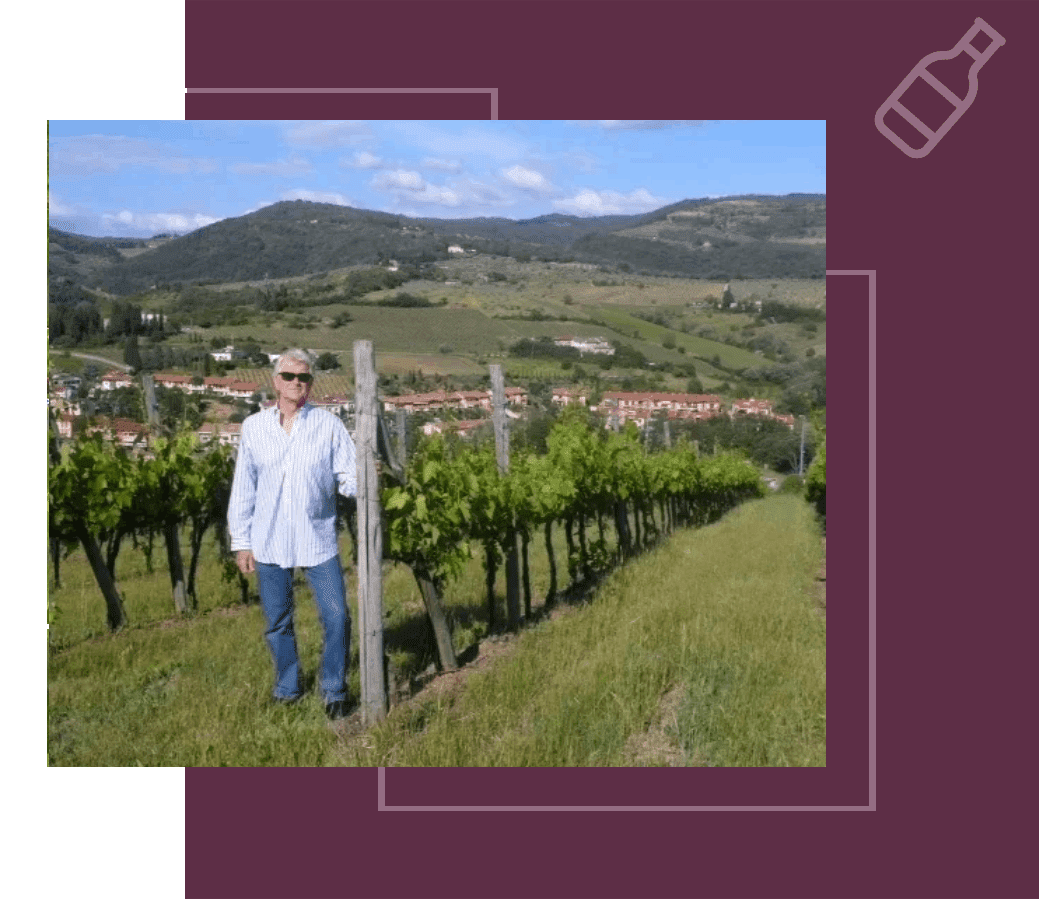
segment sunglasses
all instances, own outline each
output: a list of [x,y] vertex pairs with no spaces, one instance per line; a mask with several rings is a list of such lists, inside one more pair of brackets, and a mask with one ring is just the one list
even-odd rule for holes
[[279,372],[280,377],[281,377],[287,381],[291,381],[298,378],[301,383],[308,384],[313,380],[313,375],[308,373]]

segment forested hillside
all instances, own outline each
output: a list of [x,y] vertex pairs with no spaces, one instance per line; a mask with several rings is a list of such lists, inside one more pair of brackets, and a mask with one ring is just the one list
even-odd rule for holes
[[[645,215],[592,217],[549,215],[521,221],[502,219],[422,219],[301,200],[277,203],[240,217],[225,220],[142,250],[143,242],[91,239],[49,229],[49,274],[52,282],[62,279],[123,296],[165,284],[179,286],[201,282],[231,282],[305,275],[393,260],[408,265],[420,265],[450,258],[449,246],[459,246],[469,251],[526,260],[586,262],[646,274],[707,278],[823,278],[825,271],[825,196],[793,195],[785,197],[747,197],[713,200],[687,200]],[[138,249],[130,258],[118,250],[125,244]]]

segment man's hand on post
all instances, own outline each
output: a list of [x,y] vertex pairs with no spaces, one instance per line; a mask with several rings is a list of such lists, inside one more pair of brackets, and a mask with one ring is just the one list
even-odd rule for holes
[[237,566],[243,575],[252,574],[255,570],[255,561],[254,556],[251,550],[239,550],[236,555]]

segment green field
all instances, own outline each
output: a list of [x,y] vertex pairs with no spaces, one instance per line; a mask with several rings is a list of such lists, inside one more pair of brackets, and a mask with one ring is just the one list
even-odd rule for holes
[[[808,329],[796,324],[758,324],[751,315],[718,311],[703,304],[720,298],[725,282],[607,273],[592,265],[525,262],[503,257],[479,256],[442,264],[444,281],[410,280],[398,290],[370,293],[361,304],[327,304],[263,313],[248,305],[236,310],[238,325],[221,324],[168,338],[167,345],[184,347],[194,340],[240,343],[252,338],[268,353],[296,346],[337,354],[345,371],[352,368],[352,344],[359,339],[372,340],[381,373],[400,376],[413,371],[458,378],[486,375],[488,361],[503,362],[514,380],[534,377],[571,383],[572,371],[551,360],[512,360],[502,355],[508,347],[523,337],[597,336],[631,345],[653,363],[648,372],[632,370],[603,373],[603,379],[659,375],[661,366],[675,366],[676,376],[666,376],[653,389],[684,390],[687,377],[680,373],[692,362],[706,391],[733,389],[733,372],[767,364],[781,353],[797,359],[826,353],[825,322]],[[825,305],[824,280],[737,280],[729,284],[734,296],[813,306]],[[345,272],[333,272],[317,277],[285,279],[268,285],[274,290],[284,286],[302,302],[311,302],[325,285],[341,286]],[[177,295],[166,290],[134,298],[145,309],[176,315]],[[429,308],[399,308],[376,305],[402,290],[439,305]],[[771,355],[732,345],[754,339],[773,341]],[[124,348],[114,345],[87,351],[121,362]],[[597,360],[590,357],[579,362],[585,372],[598,373]],[[334,319],[345,311],[353,320],[333,328]],[[241,285],[212,285],[214,291]],[[659,322],[644,321],[643,315],[657,317]]]
[[[676,347],[684,347],[689,355],[707,359],[718,358],[723,366],[733,369],[739,369],[761,365],[761,358],[746,350],[676,331],[638,318],[626,312],[607,308],[600,308],[594,313],[619,333],[633,339],[633,345],[650,355],[644,347],[648,344],[654,354],[664,349],[659,345],[667,337],[673,339]],[[669,357],[675,359],[682,358],[676,351],[669,351]]]
[[[290,709],[269,704],[272,674],[259,607],[239,605],[234,586],[221,580],[215,549],[208,552],[200,581],[201,609],[192,619],[174,620],[166,572],[147,573],[141,554],[125,547],[116,570],[132,625],[114,636],[104,630],[102,600],[78,551],[63,564],[63,588],[49,592],[62,614],[52,628],[48,665],[48,760],[50,765],[295,766],[382,765],[501,765],[577,766],[626,765],[808,766],[825,765],[825,622],[815,612],[813,592],[822,552],[818,525],[802,498],[778,495],[746,504],[710,528],[678,531],[665,544],[617,570],[584,600],[520,633],[493,664],[471,675],[460,690],[423,693],[393,708],[384,724],[353,736],[327,723],[317,695]],[[385,576],[386,646],[403,672],[416,672],[427,663],[420,600],[408,571],[390,565]],[[444,596],[457,649],[484,652],[502,644],[487,641],[481,567],[475,560]],[[307,586],[300,587],[297,629],[304,669],[316,670],[321,633]],[[544,550],[532,543],[534,608],[537,613],[548,582]],[[653,735],[669,747],[663,754],[646,751]],[[351,692],[358,694],[355,632]]]

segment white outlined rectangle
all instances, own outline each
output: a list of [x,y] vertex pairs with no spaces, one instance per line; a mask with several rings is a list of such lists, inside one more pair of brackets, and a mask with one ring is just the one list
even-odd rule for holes
[[524,812],[685,811],[876,811],[876,426],[877,395],[876,387],[876,270],[826,270],[826,276],[866,276],[869,280],[869,348],[868,452],[869,532],[869,725],[868,729],[869,751],[869,805],[827,806],[661,806],[551,805],[547,806],[481,805],[476,806],[464,805],[429,806],[417,805],[389,805],[386,801],[386,767],[378,767],[378,811]]

